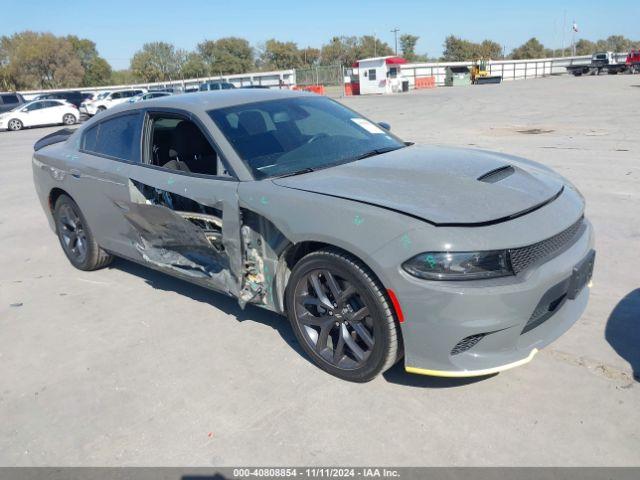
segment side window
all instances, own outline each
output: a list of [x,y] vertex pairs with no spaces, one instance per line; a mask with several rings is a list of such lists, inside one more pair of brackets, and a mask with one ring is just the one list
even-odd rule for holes
[[26,109],[29,112],[41,109],[44,105],[43,106],[44,102],[40,101],[39,102],[35,102],[29,105]]
[[122,98],[122,92],[114,92],[110,97],[112,100]]
[[376,70],[374,69],[370,69],[369,68],[368,73],[369,80],[373,81],[376,80]]
[[141,116],[137,113],[118,116],[105,120],[85,132],[83,143],[83,150],[94,153],[132,162],[140,162],[140,156]]
[[171,170],[192,173],[211,175],[218,175],[219,158],[216,152],[206,137],[197,125],[188,119],[170,115],[155,114],[150,117],[151,127],[150,146],[147,150],[149,154],[148,163]]
[[86,151],[92,152],[96,151],[96,147],[99,125],[96,125],[86,130],[85,134],[84,132],[82,144],[82,149]]
[[1,95],[2,102],[5,104],[14,104],[19,103],[16,95]]

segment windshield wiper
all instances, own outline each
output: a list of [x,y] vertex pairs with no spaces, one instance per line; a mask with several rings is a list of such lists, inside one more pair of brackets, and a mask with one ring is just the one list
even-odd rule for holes
[[354,160],[360,160],[378,155],[390,152],[404,147],[388,147],[386,148],[375,149],[355,157]]
[[307,167],[302,169],[291,172],[281,175],[280,175],[276,178],[281,178],[303,174],[312,172],[315,170],[311,167]]

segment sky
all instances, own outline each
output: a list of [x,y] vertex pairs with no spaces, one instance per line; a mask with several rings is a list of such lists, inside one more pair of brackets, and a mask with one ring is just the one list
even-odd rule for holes
[[374,35],[394,47],[393,28],[399,28],[399,34],[408,33],[420,36],[416,51],[434,57],[440,56],[445,37],[451,33],[476,42],[488,38],[501,43],[508,52],[535,35],[546,47],[561,48],[564,30],[567,47],[571,41],[571,26],[574,20],[580,29],[576,37],[596,40],[616,33],[635,39],[640,38],[640,4],[638,0],[582,1],[570,0],[503,1],[493,0],[457,1],[381,0],[259,0],[188,0],[184,1],[114,0],[109,1],[75,0],[23,0],[17,4],[14,14],[0,21],[0,36],[26,30],[45,31],[60,35],[74,34],[94,41],[101,55],[116,69],[128,68],[131,56],[146,42],[165,41],[183,49],[192,50],[201,40],[233,36],[244,37],[254,45],[273,38],[283,41],[294,41],[301,47],[319,47],[335,35]]

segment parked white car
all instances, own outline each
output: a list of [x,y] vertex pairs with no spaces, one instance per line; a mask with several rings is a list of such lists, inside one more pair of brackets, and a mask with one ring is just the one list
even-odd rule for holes
[[97,97],[99,98],[92,102],[83,102],[80,107],[80,112],[89,115],[94,115],[110,108],[114,106],[128,101],[132,97],[145,93],[147,91],[143,89],[133,89],[129,90],[122,90],[105,92]]
[[49,100],[43,100],[33,101],[22,105],[0,115],[0,130],[10,130],[15,131],[20,130],[25,127],[30,127],[57,124],[73,125],[79,121],[79,110],[74,105],[62,100]]

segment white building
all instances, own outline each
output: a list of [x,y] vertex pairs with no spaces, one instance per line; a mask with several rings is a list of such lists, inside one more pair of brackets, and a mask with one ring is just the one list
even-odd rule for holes
[[358,68],[359,90],[360,95],[369,94],[377,94],[394,93],[402,91],[402,75],[400,65],[406,63],[406,59],[396,56],[380,57],[368,58],[360,60],[354,65]]

